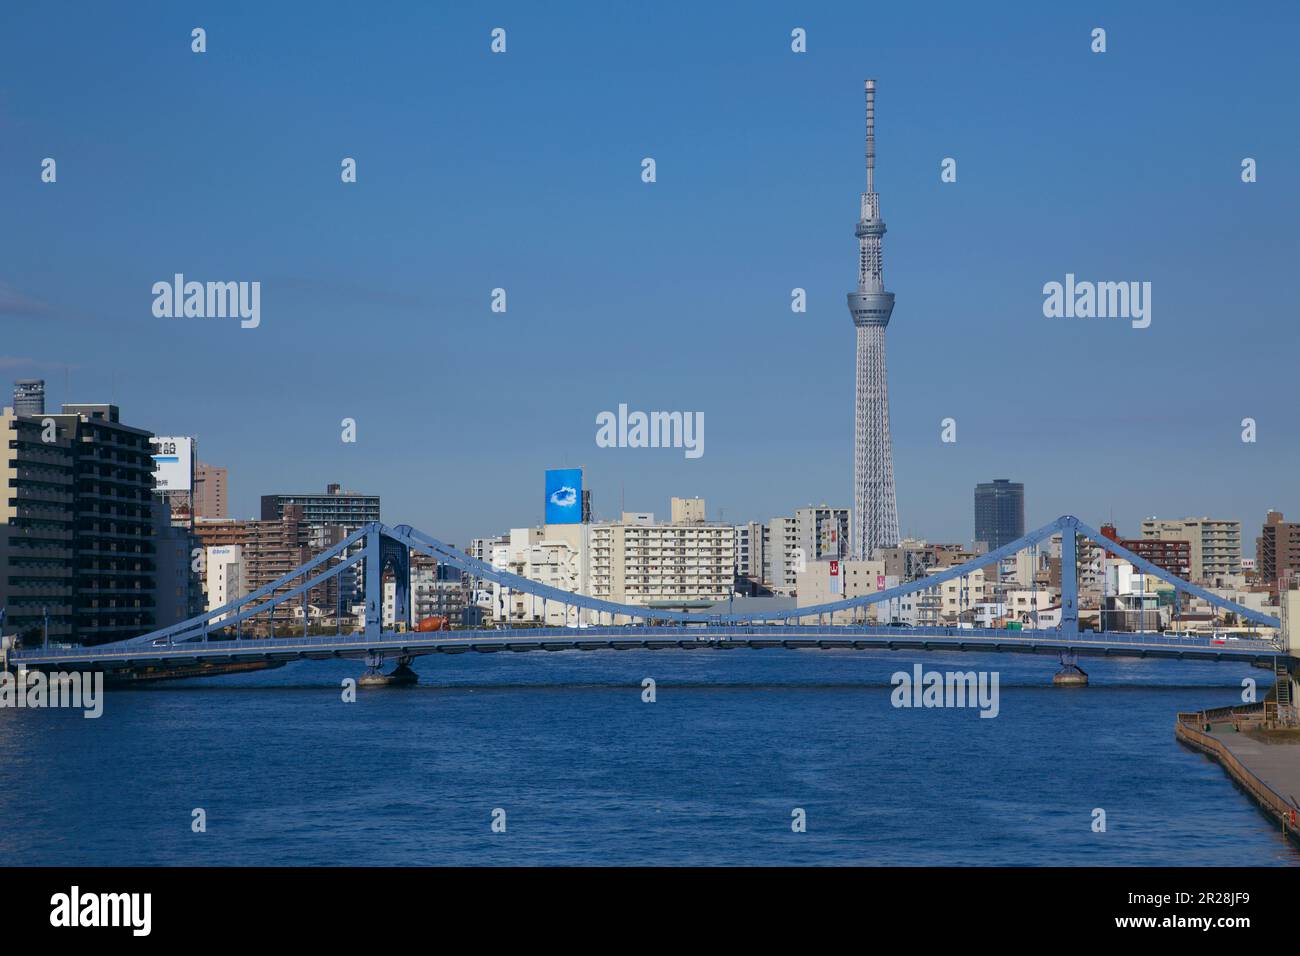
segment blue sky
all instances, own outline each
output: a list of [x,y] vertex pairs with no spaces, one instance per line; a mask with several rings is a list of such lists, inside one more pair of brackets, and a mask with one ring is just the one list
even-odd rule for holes
[[[585,465],[597,513],[666,509],[671,494],[704,496],[712,518],[764,519],[809,503],[850,504],[854,336],[844,297],[856,284],[855,218],[862,181],[862,78],[878,78],[878,186],[886,222],[885,281],[898,298],[887,342],[901,529],[942,541],[971,538],[973,484],[999,476],[1025,482],[1030,526],[1067,512],[1133,532],[1140,517],[1211,513],[1244,520],[1248,550],[1267,507],[1299,512],[1295,268],[1300,202],[1294,4],[652,4],[303,4],[222,3],[8,4],[0,16],[0,373],[47,378],[52,401],[116,401],[128,422],[166,434],[197,434],[203,459],[228,466],[235,514],[255,515],[259,494],[343,485],[384,496],[384,516],[454,541],[540,520],[545,467]],[[154,318],[150,287],[180,271],[193,280],[260,280],[262,326],[244,330],[235,321]],[[1082,279],[1152,282],[1152,324],[1044,318],[1041,286],[1070,272]],[[704,412],[706,451],[597,448],[595,415],[618,408]],[[358,159],[358,183],[340,183],[342,157]],[[208,30],[208,53],[190,53],[192,27]],[[489,53],[489,32],[507,29],[508,53]],[[790,312],[790,289],[808,289],[808,312]],[[940,421],[957,418],[958,442],[940,443]],[[58,183],[40,183],[40,161],[57,159]],[[790,52],[792,28],[808,30],[808,53]],[[942,158],[958,160],[958,182],[940,183]],[[507,313],[489,311],[490,289],[508,291]],[[342,418],[357,419],[358,443],[340,442]],[[1243,185],[1239,164],[1255,157],[1260,181]],[[1089,51],[1093,27],[1107,29],[1107,53]],[[656,158],[658,183],[640,182],[644,156]],[[1245,416],[1259,423],[1255,445],[1239,440]]]

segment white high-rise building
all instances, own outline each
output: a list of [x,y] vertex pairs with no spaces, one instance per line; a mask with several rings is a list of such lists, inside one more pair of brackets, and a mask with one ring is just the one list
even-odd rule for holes
[[[206,609],[210,611],[236,600],[248,593],[246,567],[243,558],[243,549],[240,545],[210,546],[205,553],[206,570],[205,581],[207,598]],[[215,620],[224,619],[225,614]]]
[[[566,524],[512,530],[504,540],[493,545],[491,562],[495,568],[565,591],[590,594],[587,586],[586,541],[588,525]],[[544,623],[550,627],[578,623],[577,609],[556,601],[547,601],[537,596],[490,582],[492,598],[490,606],[493,619],[500,624]]]

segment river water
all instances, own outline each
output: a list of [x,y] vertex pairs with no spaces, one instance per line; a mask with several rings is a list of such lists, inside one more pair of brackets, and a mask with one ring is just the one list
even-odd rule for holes
[[[360,673],[357,662],[300,662],[269,672],[108,692],[102,718],[88,721],[77,711],[0,709],[0,831],[13,863],[99,865],[455,864],[1294,865],[1300,857],[1216,764],[1174,742],[1175,713],[1235,702],[1244,676],[1266,683],[1270,674],[1244,665],[1146,661],[1083,661],[1093,680],[1087,689],[1053,689],[1054,658],[1011,655],[733,649],[729,650],[464,654],[417,659],[418,687],[358,691],[356,702],[344,703],[341,682]],[[998,717],[980,718],[977,709],[892,707],[890,676],[919,662],[928,670],[998,671]],[[646,677],[656,681],[653,704],[642,700]],[[1095,809],[1105,812],[1105,832],[1094,832]],[[206,832],[193,832],[197,809],[203,810]],[[806,832],[791,829],[801,809]]]

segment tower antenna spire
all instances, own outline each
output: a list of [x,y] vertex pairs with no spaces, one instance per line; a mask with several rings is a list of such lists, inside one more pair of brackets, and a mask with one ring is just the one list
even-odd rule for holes
[[865,153],[866,165],[867,187],[866,191],[870,193],[874,192],[875,144],[874,129],[875,79],[867,79],[864,84],[865,90],[866,112],[866,148]]

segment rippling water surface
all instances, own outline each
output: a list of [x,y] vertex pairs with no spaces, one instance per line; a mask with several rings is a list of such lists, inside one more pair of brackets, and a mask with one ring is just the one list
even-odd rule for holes
[[[340,683],[361,673],[355,662],[307,662],[257,674],[109,692],[103,718],[86,721],[79,712],[0,710],[0,829],[13,860],[33,864],[840,864],[1291,865],[1300,857],[1217,765],[1173,740],[1175,713],[1238,701],[1241,678],[1270,676],[1239,664],[1085,661],[1093,686],[1080,690],[1053,689],[1054,658],[999,655],[736,649],[732,651],[578,652],[441,656],[417,660],[418,687],[359,692],[356,703],[342,703]],[[894,709],[889,676],[920,662],[929,670],[998,670],[1002,703],[997,719],[980,719],[974,710]],[[207,811],[207,833],[191,832],[192,809]],[[657,681],[657,703],[641,702],[644,677]],[[807,812],[807,833],[791,832],[793,808]],[[506,833],[490,832],[493,809],[506,810]],[[1093,808],[1106,810],[1107,832],[1091,831]]]

